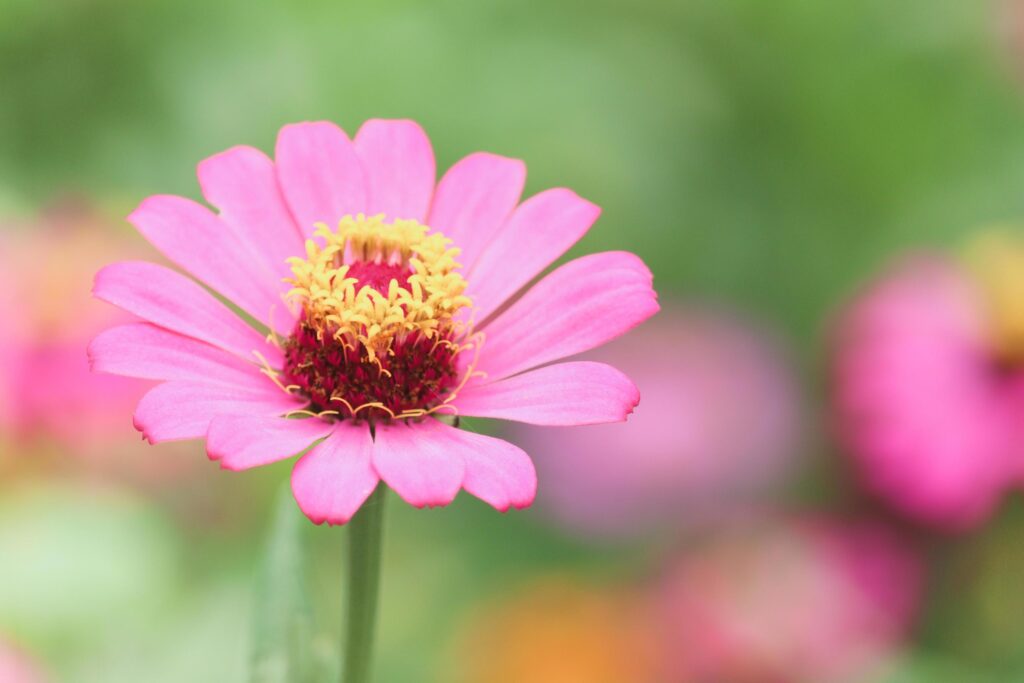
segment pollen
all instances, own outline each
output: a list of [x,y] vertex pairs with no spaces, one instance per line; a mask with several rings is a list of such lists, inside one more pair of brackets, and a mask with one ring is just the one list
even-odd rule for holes
[[306,240],[306,256],[289,259],[292,275],[287,299],[296,307],[299,320],[293,333],[283,344],[286,361],[284,382],[309,399],[312,413],[355,419],[384,420],[416,418],[444,406],[459,384],[457,356],[474,345],[456,314],[471,305],[457,259],[459,251],[447,237],[414,220],[385,221],[383,215],[342,217],[336,229],[318,223],[313,239]]

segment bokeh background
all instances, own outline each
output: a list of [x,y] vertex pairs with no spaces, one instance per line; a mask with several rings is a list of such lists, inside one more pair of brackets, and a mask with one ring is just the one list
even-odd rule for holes
[[[353,133],[367,117],[414,117],[432,137],[440,169],[479,148],[525,159],[528,194],[562,184],[603,206],[603,216],[571,254],[610,249],[634,250],[651,266],[664,310],[647,325],[599,354],[632,374],[644,396],[632,423],[570,432],[472,423],[474,429],[501,433],[534,453],[541,478],[537,505],[503,516],[464,494],[448,509],[416,512],[393,497],[388,512],[377,678],[381,681],[609,683],[794,683],[1024,680],[1024,509],[1013,489],[1024,468],[1012,397],[962,408],[941,401],[1017,376],[1020,356],[1001,341],[1024,267],[1004,244],[972,271],[963,254],[995,225],[1011,246],[1024,219],[1024,2],[921,0],[629,0],[250,3],[239,0],[0,0],[0,627],[0,681],[274,681],[275,599],[305,605],[309,667],[329,669],[337,654],[345,531],[297,520],[287,496],[288,462],[240,474],[219,472],[196,443],[146,447],[131,426],[130,412],[145,384],[89,376],[84,346],[118,315],[88,297],[92,274],[107,261],[152,253],[122,218],[146,195],[171,192],[198,199],[196,162],[236,143],[270,149],[284,123],[329,118]],[[945,273],[887,289],[916,258]],[[978,285],[992,258],[1007,275]]]

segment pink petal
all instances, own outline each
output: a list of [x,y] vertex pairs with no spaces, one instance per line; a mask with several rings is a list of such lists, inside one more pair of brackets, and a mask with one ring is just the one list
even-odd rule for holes
[[417,426],[431,430],[430,437],[439,449],[463,459],[465,463],[464,489],[504,513],[511,507],[519,509],[527,507],[533,502],[537,487],[537,478],[532,460],[523,450],[512,444],[503,440],[454,428],[436,421],[429,421]]
[[333,227],[344,216],[366,212],[366,194],[364,173],[354,147],[345,132],[333,123],[324,121],[293,124],[283,127],[278,136],[275,154],[278,178],[285,197],[301,233],[311,236],[318,221]]
[[502,304],[566,251],[586,233],[599,216],[601,209],[567,189],[554,188],[533,196],[516,208],[511,217],[491,244],[482,254],[469,277],[469,295],[474,303],[473,313],[478,323],[482,322]]
[[134,415],[134,425],[150,443],[198,438],[205,436],[212,420],[221,415],[256,415],[269,417],[280,415],[301,408],[304,404],[266,380],[266,388],[251,386],[231,387],[186,381],[174,381],[161,384],[149,391],[141,400]]
[[280,351],[271,345],[257,332],[195,282],[168,268],[152,263],[137,261],[123,261],[103,268],[96,276],[93,291],[96,297],[159,326],[208,343],[250,360],[255,360],[258,351],[276,368],[284,364]]
[[249,245],[207,208],[182,197],[159,195],[145,199],[128,219],[148,240],[172,261],[227,298],[258,320],[284,334],[290,334],[295,321],[281,297],[278,285],[280,277],[272,271]]
[[441,433],[435,425],[444,426],[431,419],[422,423],[408,424],[378,425],[376,429],[373,460],[374,466],[381,478],[407,502],[416,507],[446,505],[453,500],[463,482],[465,467],[463,458],[447,449],[443,438],[438,438]]
[[207,436],[207,453],[211,460],[220,460],[222,468],[238,471],[264,465],[293,456],[303,451],[316,441],[329,435],[335,428],[335,424],[317,418],[293,419],[248,415],[221,415],[211,420]]
[[149,323],[133,323],[108,329],[93,339],[88,348],[91,369],[95,372],[158,380],[193,380],[201,382],[231,385],[248,382],[261,376],[259,368],[207,343],[178,334]]
[[[220,209],[220,218],[255,249],[275,276],[282,278],[291,274],[286,261],[289,257],[304,255],[303,239],[292,217],[279,187],[273,162],[260,150],[246,146],[237,146],[208,158],[198,164],[197,175],[204,195],[209,202]],[[279,289],[287,286],[281,283]]]
[[344,422],[338,424],[333,434],[297,461],[293,471],[291,481],[294,495],[300,508],[314,523],[346,524],[378,485],[379,478],[372,464],[373,443],[367,426]]
[[518,372],[594,348],[624,333],[645,320],[659,310],[650,272],[637,256],[623,252],[606,252],[582,257],[565,264],[548,275],[484,328],[486,338],[481,350],[477,370],[486,373],[488,380],[494,381]]
[[504,419],[546,426],[572,426],[624,421],[639,402],[639,391],[628,377],[613,367],[602,363],[581,361],[552,365],[489,384],[472,386],[459,393],[454,403],[460,415]]
[[461,250],[459,260],[466,272],[470,271],[479,256],[494,238],[519,201],[525,181],[526,167],[522,161],[487,153],[474,153],[464,158],[451,167],[440,181],[436,191],[428,222],[430,226],[454,241],[454,246]]
[[354,145],[365,172],[367,188],[367,215],[383,213],[389,218],[414,219],[421,222],[425,220],[434,188],[436,173],[434,155],[429,139],[419,124],[409,120],[390,120],[372,119],[363,124],[355,136]]

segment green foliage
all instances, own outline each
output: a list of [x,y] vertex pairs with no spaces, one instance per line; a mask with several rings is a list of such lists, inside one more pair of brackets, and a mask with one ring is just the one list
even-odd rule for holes
[[290,487],[285,485],[278,497],[263,559],[257,579],[252,619],[251,683],[312,683],[333,678],[325,670],[329,659],[316,657],[318,644],[307,586],[307,561],[309,556],[305,534],[309,523],[295,504]]

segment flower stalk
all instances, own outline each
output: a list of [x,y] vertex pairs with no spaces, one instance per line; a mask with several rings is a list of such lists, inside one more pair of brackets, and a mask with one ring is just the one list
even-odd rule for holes
[[371,670],[380,578],[384,510],[387,488],[379,483],[373,493],[348,525],[348,573],[342,673],[342,683],[369,683]]

